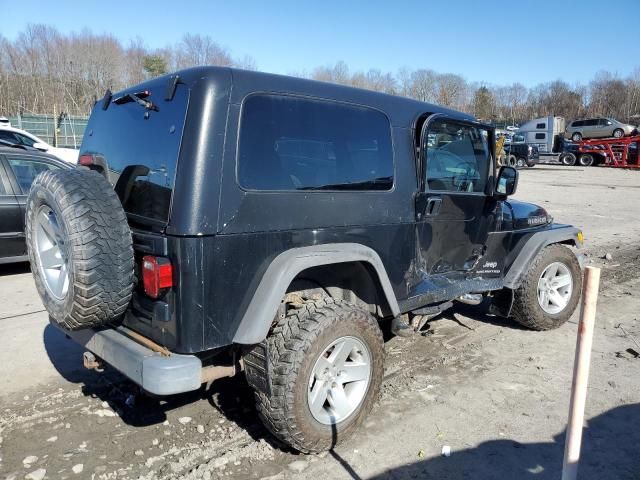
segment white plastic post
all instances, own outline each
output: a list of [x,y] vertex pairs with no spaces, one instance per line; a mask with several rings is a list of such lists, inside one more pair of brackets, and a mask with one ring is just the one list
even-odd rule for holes
[[572,386],[563,465],[562,480],[576,480],[580,453],[589,371],[597,300],[600,274],[600,269],[595,267],[586,267],[584,278],[583,292],[577,338]]

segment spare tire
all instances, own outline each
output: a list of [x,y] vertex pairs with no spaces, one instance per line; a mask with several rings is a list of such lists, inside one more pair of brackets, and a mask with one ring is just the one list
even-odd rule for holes
[[99,173],[84,168],[78,169],[47,171],[37,176],[32,185],[26,204],[26,238],[30,263],[36,286],[45,308],[54,321],[66,329],[75,330],[101,326],[121,319],[130,301],[134,284],[134,259],[131,234],[125,213],[118,197],[108,181]]

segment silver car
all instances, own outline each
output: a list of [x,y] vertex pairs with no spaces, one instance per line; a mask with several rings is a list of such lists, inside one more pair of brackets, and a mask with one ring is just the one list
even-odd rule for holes
[[574,141],[579,141],[585,138],[594,138],[611,137],[620,138],[624,136],[629,135],[637,128],[632,125],[622,123],[614,119],[608,118],[594,118],[592,119],[577,120],[570,123],[566,129],[566,137]]

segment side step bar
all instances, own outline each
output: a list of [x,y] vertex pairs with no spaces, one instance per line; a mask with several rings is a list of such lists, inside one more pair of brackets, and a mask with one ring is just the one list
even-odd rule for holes
[[[421,317],[418,323],[413,322],[409,325],[407,315],[399,315],[392,319],[391,330],[394,335],[408,337],[418,333],[427,321],[453,306],[453,301],[448,301],[439,304],[422,307],[411,311],[412,314]],[[455,299],[455,301],[471,305],[478,305],[483,302],[484,294],[467,293]]]

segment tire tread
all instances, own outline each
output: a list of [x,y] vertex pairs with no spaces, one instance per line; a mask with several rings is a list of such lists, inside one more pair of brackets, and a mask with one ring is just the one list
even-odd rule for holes
[[[296,420],[294,413],[294,385],[305,354],[324,331],[346,316],[356,320],[362,328],[368,330],[376,338],[380,348],[384,351],[382,335],[376,321],[371,315],[355,306],[340,300],[325,298],[321,300],[304,302],[301,307],[292,311],[276,323],[267,339],[267,349],[271,375],[266,381],[270,383],[271,394],[255,388],[256,403],[259,415],[268,430],[283,442],[304,453],[319,452],[335,446],[322,438],[314,438],[307,436]],[[379,380],[372,378],[373,396],[377,396],[377,392],[382,375]],[[372,365],[373,371],[377,368],[382,372],[383,365]],[[256,358],[252,360],[259,363],[261,358]],[[253,350],[246,354],[251,358]]]
[[135,278],[132,239],[125,212],[115,191],[102,175],[94,171],[81,169],[43,171],[33,182],[27,204],[27,241],[32,269],[41,296],[50,315],[58,312],[48,304],[45,288],[41,279],[33,246],[33,225],[39,198],[43,197],[43,190],[48,191],[53,197],[55,205],[50,205],[64,223],[72,266],[74,283],[68,288],[73,295],[72,307],[65,310],[63,315],[55,315],[54,320],[66,329],[73,330],[102,326],[121,318],[130,304]]

